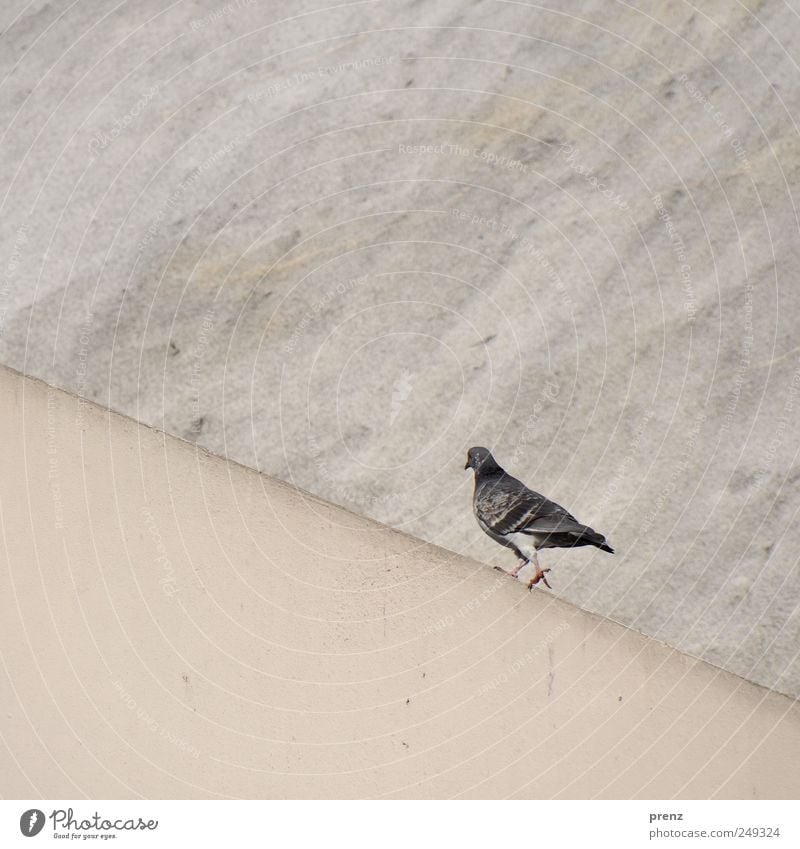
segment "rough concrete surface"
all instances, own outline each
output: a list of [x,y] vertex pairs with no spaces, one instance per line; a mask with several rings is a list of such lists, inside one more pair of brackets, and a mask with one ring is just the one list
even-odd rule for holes
[[491,564],[513,565],[513,557],[482,535],[470,513],[471,475],[462,471],[466,448],[488,445],[505,467],[607,535],[618,552],[545,552],[555,594],[779,691],[800,696],[797,443],[800,381],[798,257],[798,12],[783,2],[549,2],[359,2],[340,4],[215,1],[174,3],[6,3],[0,8],[2,96],[0,360],[402,530]]

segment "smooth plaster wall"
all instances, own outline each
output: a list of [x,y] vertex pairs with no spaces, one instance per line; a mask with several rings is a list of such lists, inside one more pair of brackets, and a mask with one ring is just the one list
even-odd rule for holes
[[0,369],[0,581],[0,794],[5,797],[781,797],[800,796],[800,709],[794,702],[539,591],[528,593],[522,585],[478,563],[407,536],[11,371]]

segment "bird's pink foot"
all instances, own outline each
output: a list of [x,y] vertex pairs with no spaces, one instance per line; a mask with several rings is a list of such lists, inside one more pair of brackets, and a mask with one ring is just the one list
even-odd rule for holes
[[550,568],[542,569],[537,566],[537,570],[535,574],[528,584],[529,591],[532,591],[533,586],[541,580],[548,589],[552,589],[544,574],[552,570]]
[[520,561],[516,567],[510,572],[510,576],[516,578],[521,570],[527,565],[528,565],[528,561]]

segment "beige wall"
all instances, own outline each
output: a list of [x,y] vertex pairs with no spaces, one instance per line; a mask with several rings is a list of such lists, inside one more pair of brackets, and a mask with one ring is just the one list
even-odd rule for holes
[[0,671],[0,794],[5,797],[350,797],[354,796],[469,797],[799,797],[800,710],[793,702],[560,601],[555,594],[533,592],[487,568],[376,524],[12,372],[0,369],[1,666]]

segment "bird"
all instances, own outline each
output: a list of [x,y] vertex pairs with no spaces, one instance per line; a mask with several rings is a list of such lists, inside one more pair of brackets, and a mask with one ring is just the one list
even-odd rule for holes
[[615,553],[603,535],[581,523],[563,507],[527,487],[523,483],[506,472],[496,461],[487,448],[477,446],[469,449],[465,469],[474,469],[473,511],[481,529],[496,542],[514,551],[520,561],[510,575],[516,578],[519,572],[531,562],[537,570],[527,585],[530,592],[541,580],[548,589],[552,589],[545,575],[552,570],[540,567],[537,554],[539,549],[558,547],[575,547],[592,545],[608,553]]

